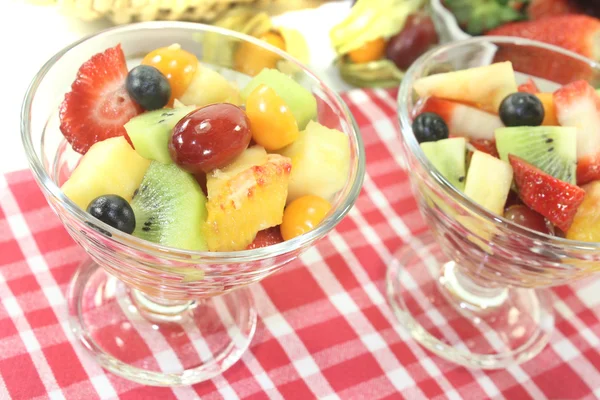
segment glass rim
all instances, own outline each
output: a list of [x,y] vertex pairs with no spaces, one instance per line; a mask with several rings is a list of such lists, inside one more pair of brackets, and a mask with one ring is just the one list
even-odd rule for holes
[[[363,141],[357,124],[349,109],[338,93],[331,89],[306,66],[296,59],[278,48],[251,36],[219,27],[192,22],[170,21],[150,21],[112,27],[82,38],[65,47],[54,55],[39,69],[26,90],[21,109],[21,137],[30,168],[38,184],[47,195],[54,199],[64,211],[82,223],[91,223],[110,233],[110,237],[104,236],[106,240],[149,255],[161,258],[167,256],[171,259],[180,259],[185,262],[194,259],[201,260],[203,264],[219,263],[223,264],[259,261],[280,256],[294,251],[320,239],[336,227],[339,222],[345,217],[353,206],[360,193],[365,173],[365,153]],[[352,132],[347,135],[354,138],[352,147],[357,159],[352,163],[349,179],[353,179],[343,198],[339,200],[336,208],[316,229],[284,242],[258,249],[220,252],[186,250],[149,242],[120,231],[91,216],[66,197],[60,188],[50,177],[46,171],[32,141],[31,130],[31,108],[38,88],[50,70],[62,56],[93,38],[118,33],[137,32],[147,30],[155,30],[160,28],[183,29],[193,31],[214,33],[251,43],[275,53],[296,66],[315,83],[319,84],[334,103],[333,106],[344,113],[339,116],[349,123]]]
[[531,46],[558,53],[588,64],[591,68],[600,71],[600,63],[578,54],[560,47],[529,39],[507,36],[486,36],[459,40],[433,48],[421,56],[410,66],[402,80],[397,97],[397,110],[400,127],[400,133],[411,152],[426,172],[450,198],[464,207],[470,212],[482,218],[486,221],[498,225],[502,225],[520,235],[555,246],[566,247],[572,249],[588,251],[600,250],[600,242],[587,242],[573,240],[539,232],[517,224],[485,209],[470,199],[461,191],[456,188],[444,177],[438,171],[426,157],[415,137],[412,128],[412,122],[408,112],[406,99],[410,98],[415,77],[421,73],[426,65],[434,58],[441,55],[463,47],[479,44],[488,44],[492,45],[496,43],[513,44],[524,46]]

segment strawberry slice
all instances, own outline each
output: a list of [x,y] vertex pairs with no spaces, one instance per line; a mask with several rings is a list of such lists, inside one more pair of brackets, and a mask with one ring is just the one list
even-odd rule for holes
[[494,157],[499,158],[499,153],[498,153],[495,140],[476,139],[470,141],[469,144],[478,150],[488,154]]
[[256,236],[252,243],[246,248],[247,250],[265,247],[283,242],[279,226],[275,226],[264,230],[259,231]]
[[435,97],[429,97],[422,106],[421,112],[432,112],[438,114],[447,124],[450,136],[458,136],[473,139],[493,140],[495,129],[504,126],[502,122],[498,116],[481,110],[475,107],[452,101],[442,99]]
[[71,92],[67,93],[60,107],[60,130],[75,151],[84,154],[95,143],[111,137],[120,136],[125,136],[129,142],[124,126],[131,118],[141,113],[142,109],[130,98],[125,87],[125,82],[128,72],[124,54],[119,44],[117,46],[95,55],[81,66],[71,87]]
[[553,224],[565,232],[568,230],[574,218],[578,208],[583,201],[585,196],[585,191],[579,187],[557,179],[539,169],[516,156],[509,154],[509,160],[514,172],[514,180],[519,192],[519,196],[525,205],[536,211],[545,217]]
[[557,120],[561,126],[577,127],[577,184],[581,185],[600,178],[600,100],[593,87],[585,81],[575,81],[556,90],[553,95]]
[[528,93],[535,94],[540,92],[537,86],[534,81],[530,78],[528,78],[527,82],[524,83],[518,86],[518,91],[520,92],[524,92]]

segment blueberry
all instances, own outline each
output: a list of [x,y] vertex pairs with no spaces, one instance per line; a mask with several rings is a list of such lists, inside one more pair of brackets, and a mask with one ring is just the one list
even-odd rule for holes
[[107,224],[119,230],[129,234],[133,233],[136,224],[134,212],[128,202],[123,198],[117,195],[105,195],[96,198],[88,206],[87,211],[89,214]]
[[162,108],[168,103],[171,95],[171,88],[167,79],[159,70],[154,67],[145,65],[141,65],[132,69],[129,73],[126,80],[126,87],[129,94],[138,104],[146,110],[154,110]]
[[449,134],[448,126],[440,116],[434,113],[426,112],[417,116],[414,120],[412,125],[413,131],[417,140],[419,143],[442,140],[448,138]]
[[540,126],[545,116],[543,105],[539,98],[532,94],[523,92],[518,92],[507,96],[500,105],[499,112],[500,117],[505,126],[509,127],[524,126]]

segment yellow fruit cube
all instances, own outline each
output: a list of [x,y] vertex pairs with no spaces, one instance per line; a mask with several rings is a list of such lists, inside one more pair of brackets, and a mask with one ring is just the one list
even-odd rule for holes
[[81,208],[85,210],[93,199],[102,195],[113,194],[121,196],[130,202],[134,192],[139,186],[146,171],[150,165],[150,161],[141,157],[131,146],[124,137],[114,137],[94,144],[83,157],[69,178],[62,186],[63,193]]
[[600,242],[600,181],[595,181],[581,187],[586,191],[585,198],[579,207],[572,223],[566,234],[567,239],[590,242]]
[[258,231],[281,224],[283,213],[288,192],[288,185],[291,167],[291,159],[277,154],[266,154],[263,148],[256,146],[245,151],[234,163],[223,170],[214,171],[207,176],[207,189],[208,193],[206,231],[205,237],[210,251],[236,251],[245,249],[254,239]]

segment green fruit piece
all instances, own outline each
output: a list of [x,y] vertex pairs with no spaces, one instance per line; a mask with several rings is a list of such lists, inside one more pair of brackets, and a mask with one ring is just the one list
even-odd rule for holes
[[434,166],[453,186],[462,191],[465,189],[466,163],[466,139],[461,137],[445,139],[434,142],[426,142],[419,144],[428,159]]
[[145,175],[138,190],[131,203],[136,219],[136,228],[133,235],[142,239],[163,245],[188,250],[204,251],[208,248],[202,231],[207,217],[206,198],[194,177],[173,164],[164,164],[157,162],[152,162]]
[[495,134],[497,150],[502,160],[508,163],[508,154],[514,154],[556,178],[572,184],[576,184],[577,142],[577,128],[573,127],[543,126],[531,127],[522,127],[497,128]]
[[132,142],[136,151],[144,158],[161,162],[167,164],[172,163],[168,147],[168,143],[173,127],[185,116],[197,108],[194,106],[190,106],[172,109],[162,109],[144,113],[131,119],[129,122],[124,125],[128,135]]
[[316,119],[317,113],[317,105],[316,100],[312,93],[290,77],[274,69],[263,69],[260,73],[253,78],[242,91],[241,95],[244,102],[255,88],[262,84],[266,85],[273,89],[283,100],[289,108],[296,120],[300,130],[304,129],[310,120]]
[[499,215],[503,215],[505,205],[511,186],[513,174],[512,167],[507,163],[486,153],[479,151],[475,151],[472,156],[468,170],[464,193],[473,201],[489,211]]

